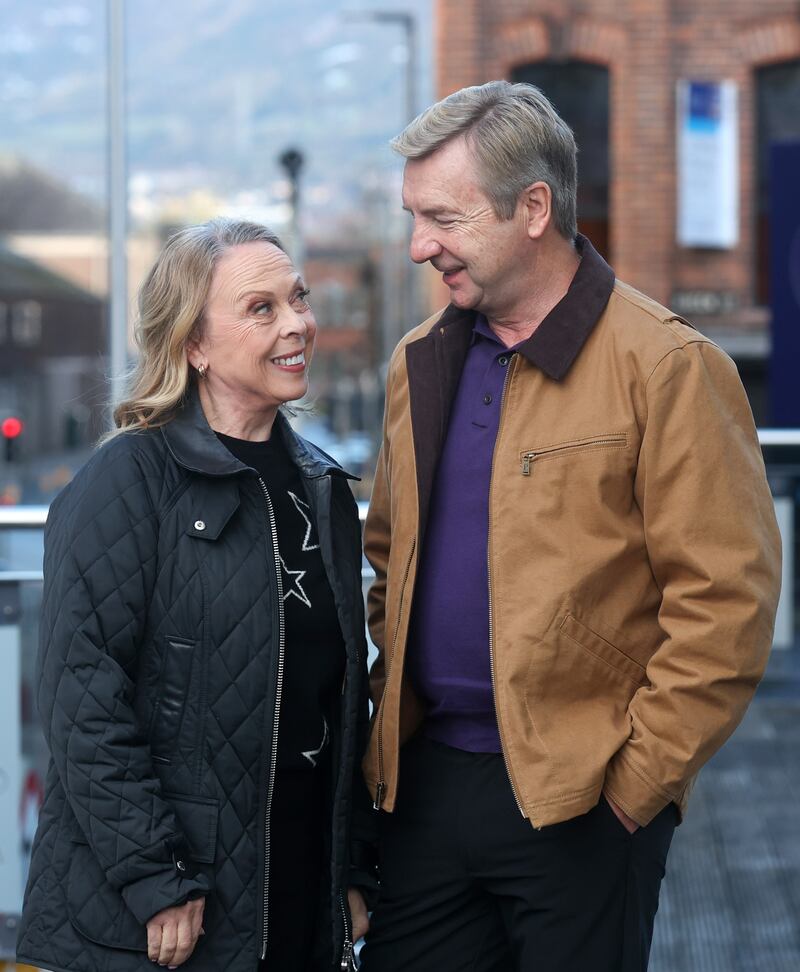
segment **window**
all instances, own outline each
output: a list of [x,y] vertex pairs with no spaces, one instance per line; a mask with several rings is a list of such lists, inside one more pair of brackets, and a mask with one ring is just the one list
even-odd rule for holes
[[757,119],[756,212],[756,301],[761,304],[769,304],[769,239],[770,187],[769,183],[770,151],[771,145],[781,141],[800,141],[800,59],[758,69],[755,74]]
[[574,132],[579,151],[578,222],[580,231],[589,238],[598,251],[608,259],[609,246],[609,71],[603,66],[576,61],[557,62],[542,62],[521,66],[512,72],[511,81],[531,83],[540,88]]
[[37,301],[29,300],[15,303],[12,307],[11,318],[11,332],[13,343],[22,346],[31,346],[39,343],[41,339],[41,306]]

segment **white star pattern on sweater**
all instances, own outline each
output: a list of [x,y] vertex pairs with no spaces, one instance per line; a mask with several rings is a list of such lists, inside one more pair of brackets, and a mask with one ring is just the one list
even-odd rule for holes
[[317,758],[323,751],[329,739],[329,731],[327,721],[323,715],[323,737],[319,747],[313,750],[303,751],[300,754],[305,758],[316,768],[317,763]]
[[284,591],[283,602],[293,595],[309,608],[312,606],[311,602],[308,597],[300,582],[307,572],[303,570],[294,571],[287,568],[282,556],[280,556],[280,561],[283,572],[285,576],[283,585]]
[[310,513],[310,508],[309,504],[301,500],[295,493],[288,491],[289,496],[298,512],[304,520],[306,527],[305,536],[302,543],[301,549],[305,552],[311,551],[319,549],[319,544],[311,544],[311,539],[313,526],[310,517],[304,510],[308,510]]

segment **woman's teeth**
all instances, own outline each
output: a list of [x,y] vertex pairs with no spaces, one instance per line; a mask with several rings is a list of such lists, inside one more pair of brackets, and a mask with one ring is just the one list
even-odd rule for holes
[[304,353],[300,353],[289,357],[282,357],[272,359],[274,363],[280,366],[292,366],[306,363],[305,362]]

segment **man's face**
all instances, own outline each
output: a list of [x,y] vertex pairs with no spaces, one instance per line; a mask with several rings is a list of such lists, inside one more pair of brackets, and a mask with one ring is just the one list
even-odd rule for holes
[[479,310],[491,318],[511,314],[529,284],[528,238],[524,206],[518,206],[511,220],[502,220],[495,214],[490,201],[479,184],[475,164],[464,139],[459,137],[448,142],[429,156],[406,162],[403,186],[403,205],[414,217],[414,228],[409,252],[412,260],[419,264],[429,261],[438,270],[449,289],[451,302],[459,308]]

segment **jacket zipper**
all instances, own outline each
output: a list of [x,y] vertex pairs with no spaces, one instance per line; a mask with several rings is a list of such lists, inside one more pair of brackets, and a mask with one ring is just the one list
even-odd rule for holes
[[539,456],[568,451],[579,451],[584,448],[608,445],[624,445],[627,437],[623,434],[602,437],[564,444],[523,453],[521,457],[521,470],[523,475],[527,476],[531,474],[531,465]]
[[268,934],[269,877],[271,850],[271,808],[273,799],[277,758],[279,721],[282,695],[285,653],[285,621],[283,605],[283,592],[280,557],[274,510],[267,487],[260,477],[258,481],[265,498],[271,534],[277,585],[279,624],[278,668],[277,677],[271,754],[270,759],[267,796],[265,812],[265,838],[263,916],[261,960],[266,958]]
[[[416,538],[414,536],[407,560],[400,593],[397,622],[393,638],[390,658],[386,673],[383,696],[385,698],[392,661],[394,657],[402,614],[402,610],[406,586],[416,545]],[[382,704],[378,720],[377,732],[378,736],[378,755],[379,779],[376,789],[376,794],[373,806],[374,810],[380,810],[382,805],[386,788],[384,768],[382,734],[383,730],[383,719],[385,708]]]
[[[344,893],[340,887],[337,892],[342,920],[344,936],[340,966],[341,972],[356,972],[355,957],[355,945],[352,939],[352,935],[350,918],[345,904]],[[349,658],[345,668],[341,691],[344,698],[347,686]],[[360,661],[361,653],[358,644],[356,644],[355,660]],[[337,782],[334,788],[334,812],[337,799],[336,795],[339,785],[337,776]],[[336,592],[335,585],[330,585],[336,601]],[[343,711],[343,726],[345,723],[346,716]],[[339,605],[337,601],[337,615]],[[341,755],[339,764],[341,768]],[[344,627],[342,633],[344,637]]]
[[[490,671],[498,728],[500,734],[503,759],[514,799],[522,817],[526,818],[515,784],[507,754],[507,748],[503,739],[503,735],[499,709],[497,702],[494,651],[491,565],[492,561],[491,554],[491,503],[489,509],[489,524],[487,546],[487,566],[489,613],[489,637]],[[512,371],[516,370],[517,354],[513,353],[511,358],[506,375],[501,396],[500,415],[498,430],[490,471],[490,493],[494,469],[494,461],[503,421],[506,391],[512,376]]]
[[340,889],[339,894],[339,900],[345,934],[342,955],[340,963],[341,972],[355,972],[354,949],[354,945],[350,928],[350,924],[345,906],[343,893]]

